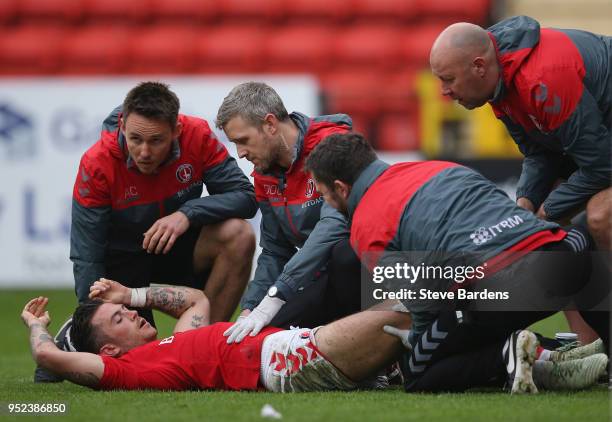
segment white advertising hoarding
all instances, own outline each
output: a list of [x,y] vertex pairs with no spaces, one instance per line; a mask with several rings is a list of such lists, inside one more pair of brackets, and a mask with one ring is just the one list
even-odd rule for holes
[[[99,137],[102,122],[112,109],[121,103],[129,90],[142,80],[160,80],[170,84],[181,100],[181,112],[207,119],[212,128],[218,107],[232,87],[247,80],[262,80],[274,87],[283,99],[289,111],[297,110],[309,115],[319,115],[319,91],[315,80],[308,77],[267,77],[260,75],[254,77],[198,77],[86,78],[0,79],[0,287],[53,286],[73,286],[72,266],[69,260],[69,238],[72,189],[80,157]],[[253,167],[245,160],[237,160],[244,172],[249,176]],[[235,148],[216,130],[232,154],[236,156]]]

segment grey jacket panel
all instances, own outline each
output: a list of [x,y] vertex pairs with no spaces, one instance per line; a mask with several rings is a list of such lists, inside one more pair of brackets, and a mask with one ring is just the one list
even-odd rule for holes
[[105,275],[105,267],[104,263],[105,251],[108,243],[107,235],[111,213],[111,207],[86,208],[73,199],[72,204],[72,223],[70,237],[70,258],[73,262],[73,270],[75,281],[75,291],[79,302],[86,300],[89,293],[89,287],[97,280]]
[[283,231],[276,221],[276,218],[273,213],[272,207],[269,203],[263,202],[259,204],[262,215],[260,227],[260,244],[262,251],[257,262],[257,266],[253,280],[249,284],[247,289],[241,301],[241,308],[251,310],[256,307],[266,294],[268,289],[280,275],[285,265],[298,249],[292,243],[288,241]]

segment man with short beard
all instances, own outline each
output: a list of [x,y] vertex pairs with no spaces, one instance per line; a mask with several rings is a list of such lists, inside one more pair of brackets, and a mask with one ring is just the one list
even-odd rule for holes
[[239,158],[245,158],[254,164],[255,170],[253,174],[257,201],[262,214],[261,231],[262,253],[258,260],[256,272],[241,303],[243,310],[239,319],[226,333],[229,342],[239,342],[248,334],[253,335],[272,322],[274,326],[287,327],[291,325],[314,326],[322,324],[359,310],[359,288],[355,281],[359,279],[360,264],[347,242],[348,232],[345,218],[331,207],[325,204],[309,175],[303,169],[303,165],[311,150],[326,136],[351,130],[352,122],[349,116],[341,114],[311,118],[299,112],[288,113],[279,95],[267,84],[255,82],[247,82],[235,87],[224,100],[218,112],[216,123],[236,146]]
[[[346,215],[350,223],[350,243],[361,260],[372,272],[376,267],[388,269],[397,265],[423,266],[482,267],[483,274],[463,281],[422,275],[411,279],[399,276],[384,286],[394,293],[409,289],[458,295],[434,296],[430,301],[418,296],[401,298],[412,317],[411,330],[402,339],[414,351],[403,360],[406,391],[462,391],[471,387],[487,385],[490,380],[503,381],[499,376],[505,362],[512,393],[536,392],[531,377],[531,366],[537,356],[535,335],[519,331],[567,306],[575,306],[601,337],[604,347],[600,351],[608,350],[610,328],[607,295],[610,280],[600,274],[592,274],[593,265],[590,253],[593,242],[586,229],[578,225],[561,228],[558,224],[542,220],[518,206],[490,181],[471,169],[451,162],[437,161],[409,162],[390,165],[380,160],[366,139],[359,133],[329,135],[309,155],[306,165],[325,200]],[[593,371],[587,371],[597,378],[607,363],[607,356],[600,355]],[[568,385],[583,385],[584,379],[572,379],[568,370],[563,376]],[[534,366],[534,371],[547,371],[551,365],[545,363]],[[506,293],[506,298],[491,300],[489,293]],[[517,355],[529,364],[517,371]],[[583,294],[596,285],[600,293]],[[585,362],[576,362],[575,373]],[[461,290],[472,295],[461,298]]]

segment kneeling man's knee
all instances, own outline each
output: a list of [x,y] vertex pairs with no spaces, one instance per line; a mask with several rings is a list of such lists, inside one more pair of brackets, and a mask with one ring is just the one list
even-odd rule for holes
[[230,219],[223,222],[219,232],[219,240],[224,248],[232,249],[233,252],[241,256],[253,255],[255,247],[255,235],[251,226],[247,221],[240,219]]
[[588,227],[591,233],[596,233],[609,230],[611,223],[610,221],[611,217],[611,209],[612,205],[610,202],[612,199],[610,194],[599,198],[597,196],[592,198],[587,205],[587,221]]

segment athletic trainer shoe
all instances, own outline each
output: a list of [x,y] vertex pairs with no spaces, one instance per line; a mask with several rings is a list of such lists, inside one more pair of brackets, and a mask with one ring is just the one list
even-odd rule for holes
[[605,353],[605,348],[601,339],[598,339],[593,342],[589,344],[582,346],[576,347],[569,350],[564,351],[560,350],[552,351],[550,355],[550,361],[557,362],[580,359],[596,354]]
[[[77,351],[72,343],[70,335],[70,331],[72,324],[72,317],[70,317],[62,326],[54,338],[54,342],[59,349],[66,351]],[[34,375],[34,382],[39,383],[45,383],[62,382],[64,378],[37,365]]]
[[574,390],[583,389],[596,384],[600,376],[606,373],[606,367],[608,362],[608,358],[604,353],[599,353],[584,358],[567,361],[551,362],[553,361],[539,361],[534,365],[533,374],[536,384],[542,388],[554,390]]
[[539,391],[533,381],[532,372],[533,365],[536,359],[536,350],[538,343],[537,338],[534,333],[526,330],[514,332],[508,339],[505,344],[502,352],[508,375],[508,380],[507,385],[512,394],[534,394]]
[[389,385],[404,385],[404,377],[400,365],[400,363],[396,361],[391,366],[387,368],[387,375],[386,373],[388,379]]

